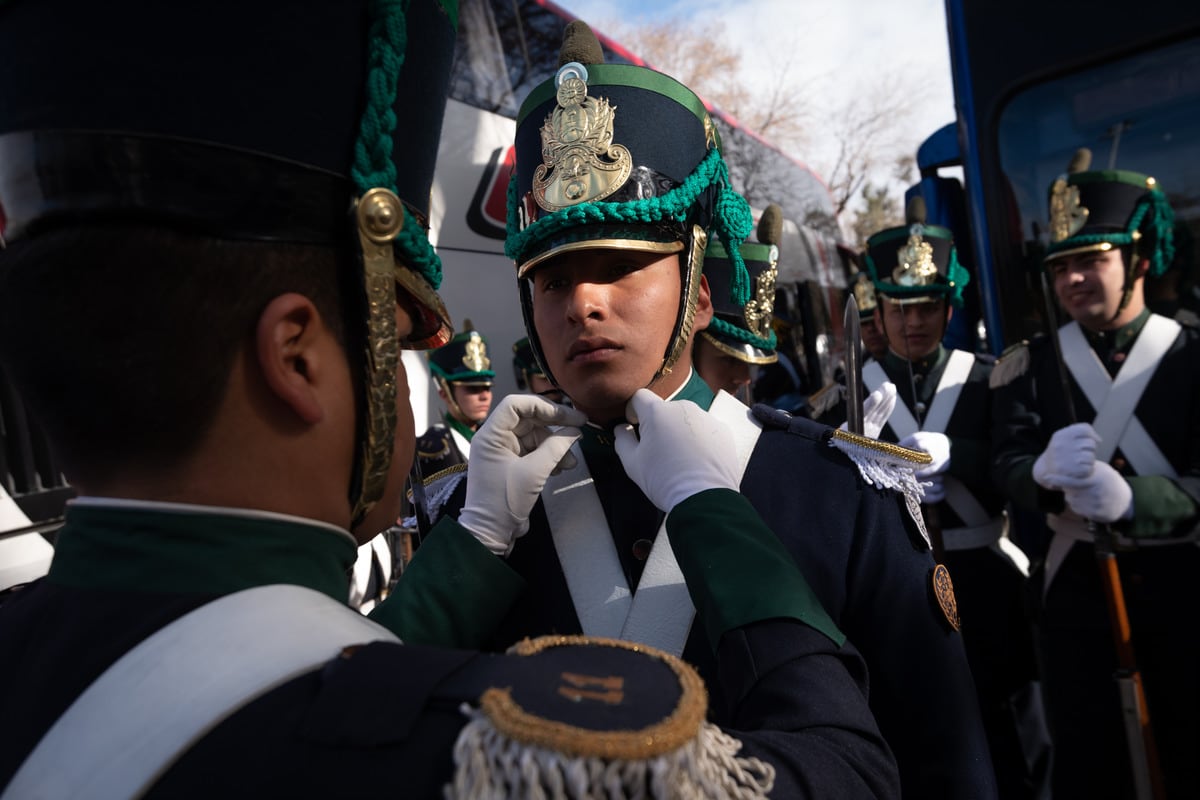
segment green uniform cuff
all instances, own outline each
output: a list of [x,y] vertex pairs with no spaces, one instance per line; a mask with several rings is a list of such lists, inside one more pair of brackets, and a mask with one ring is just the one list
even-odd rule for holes
[[1116,529],[1132,538],[1157,538],[1179,535],[1181,526],[1195,519],[1198,509],[1195,500],[1172,480],[1164,476],[1131,476],[1126,478],[1132,488],[1134,512],[1132,520],[1117,522]]
[[687,583],[692,600],[714,651],[724,633],[749,624],[770,619],[788,618],[803,622],[841,646],[845,638],[821,605],[788,552],[746,499],[735,490],[711,489],[690,497],[675,507],[668,516],[666,526],[671,545]]
[[391,594],[370,613],[370,618],[386,627],[407,643],[477,649],[486,644],[525,586],[525,581],[453,519],[443,518],[425,538]]

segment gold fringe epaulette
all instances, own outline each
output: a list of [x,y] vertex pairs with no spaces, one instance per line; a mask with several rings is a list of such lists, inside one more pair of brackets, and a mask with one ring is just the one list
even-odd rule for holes
[[1007,385],[1015,379],[1027,372],[1031,361],[1028,340],[1024,340],[1011,346],[1004,351],[994,365],[989,380],[989,387],[993,389]]
[[809,415],[814,419],[818,419],[831,410],[841,401],[844,395],[844,388],[840,383],[829,383],[808,397]]

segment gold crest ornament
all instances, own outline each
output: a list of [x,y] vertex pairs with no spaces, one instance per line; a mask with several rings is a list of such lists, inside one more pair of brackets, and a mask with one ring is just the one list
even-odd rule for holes
[[1090,210],[1081,205],[1079,187],[1068,186],[1066,178],[1060,177],[1053,184],[1050,197],[1050,234],[1052,242],[1060,242],[1076,234],[1085,225]]
[[[770,333],[773,316],[773,311],[777,274],[777,268],[773,258],[771,267],[757,275],[755,282],[755,296],[744,306],[743,313],[748,331],[761,338],[766,338]],[[773,255],[777,253],[777,248],[772,246]]]
[[558,73],[557,107],[548,116],[541,130],[543,164],[538,166],[533,177],[533,195],[539,206],[549,212],[608,197],[624,184],[632,172],[632,156],[626,147],[613,143],[615,110],[606,99],[588,97],[587,70],[580,64],[573,62],[563,66]]
[[932,574],[932,586],[935,597],[948,623],[955,631],[959,631],[961,626],[954,589],[948,569],[942,564],[936,564]]
[[923,240],[923,226],[916,224],[910,228],[910,235],[905,246],[898,250],[898,265],[893,271],[892,276],[895,283],[900,286],[925,286],[934,284],[938,273],[936,265],[933,260],[933,246]]
[[481,372],[490,368],[490,360],[487,356],[486,346],[478,332],[472,331],[468,340],[464,346],[465,353],[461,361],[467,369],[473,372]]
[[860,274],[853,287],[856,304],[860,312],[864,312],[873,311],[877,305],[877,300],[874,286],[869,277],[864,274]]

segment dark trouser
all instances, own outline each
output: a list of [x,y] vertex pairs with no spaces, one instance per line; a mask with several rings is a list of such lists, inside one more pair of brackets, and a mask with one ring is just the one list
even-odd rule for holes
[[[1075,544],[1046,593],[1040,628],[1047,708],[1054,737],[1054,797],[1058,800],[1077,798],[1125,800],[1134,797],[1130,759],[1122,717],[1119,692],[1114,677],[1118,664],[1098,570],[1090,544]],[[1138,666],[1141,671],[1168,798],[1200,798],[1200,599],[1200,549],[1193,545],[1146,547],[1118,557]]]
[[1026,602],[1028,581],[1012,562],[987,546],[968,550],[948,551],[944,559],[953,579],[962,625],[963,642],[975,683],[1000,797],[1004,800],[1039,800],[1048,796],[1049,749],[1039,687],[1033,636]]

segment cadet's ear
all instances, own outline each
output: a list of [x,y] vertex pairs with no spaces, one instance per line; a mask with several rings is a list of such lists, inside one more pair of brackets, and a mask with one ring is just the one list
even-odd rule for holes
[[315,424],[324,417],[324,409],[317,391],[317,384],[323,364],[318,345],[322,336],[331,336],[313,302],[299,293],[288,293],[276,297],[266,306],[259,318],[255,334],[256,353],[261,374],[270,392],[291,409],[304,423]]
[[710,289],[706,276],[701,275],[697,300],[693,331],[699,331],[707,328],[713,317],[713,308]]
[[1134,280],[1145,277],[1148,273],[1150,269],[1150,259],[1145,257],[1138,257],[1136,261],[1133,276]]

